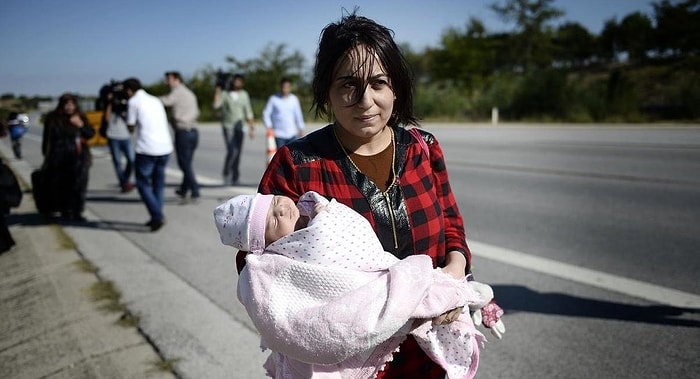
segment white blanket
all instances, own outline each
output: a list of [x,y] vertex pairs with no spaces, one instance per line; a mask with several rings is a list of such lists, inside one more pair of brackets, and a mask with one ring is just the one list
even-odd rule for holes
[[[261,346],[273,351],[266,365],[269,375],[276,378],[374,378],[408,334],[412,335],[426,353],[446,370],[450,379],[472,378],[477,370],[479,347],[486,339],[475,328],[467,312],[450,324],[433,327],[431,319],[449,310],[474,304],[483,304],[489,301],[474,291],[466,280],[459,281],[433,268],[431,258],[425,255],[413,256],[400,260],[384,251],[368,221],[353,210],[333,200],[306,228],[295,232],[269,245],[262,255],[249,254],[238,283],[238,296],[261,335]],[[312,194],[310,198],[319,202],[320,196]],[[301,200],[309,199],[305,193]]]

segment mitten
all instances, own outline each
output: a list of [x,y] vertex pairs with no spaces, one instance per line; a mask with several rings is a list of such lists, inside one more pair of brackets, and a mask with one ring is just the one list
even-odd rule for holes
[[504,313],[503,309],[495,303],[492,299],[490,302],[472,314],[472,319],[475,325],[482,325],[490,330],[491,334],[498,339],[502,339],[503,334],[505,333],[505,326],[501,318]]

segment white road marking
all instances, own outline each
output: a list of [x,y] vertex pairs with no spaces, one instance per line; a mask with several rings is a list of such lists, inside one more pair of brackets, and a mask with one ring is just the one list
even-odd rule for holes
[[[581,267],[496,246],[471,240],[469,244],[473,255],[482,258],[496,261],[572,281],[639,298],[658,303],[679,307],[700,308],[700,296],[674,289]],[[222,179],[216,179],[200,175],[196,175],[200,184],[211,185],[223,185]],[[182,171],[167,167],[166,172],[167,176],[177,179],[182,179]],[[97,154],[101,158],[109,154],[108,150]],[[31,139],[40,140],[40,137],[28,136]]]
[[[205,176],[196,174],[197,182],[201,185],[223,185],[223,179],[215,179]],[[168,167],[166,167],[166,175],[171,178],[178,180],[181,180],[183,175],[181,170]]]
[[677,307],[700,308],[700,296],[670,288],[656,285],[564,263],[550,259],[536,256],[496,246],[470,240],[469,245],[473,255],[482,258],[496,261],[568,280],[651,301],[662,304],[666,304]]

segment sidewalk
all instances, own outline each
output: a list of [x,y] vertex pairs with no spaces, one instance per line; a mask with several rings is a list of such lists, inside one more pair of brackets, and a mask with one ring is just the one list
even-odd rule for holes
[[[123,326],[117,323],[124,313],[105,310],[106,301],[94,300],[91,292],[101,282],[98,275],[87,270],[80,263],[85,261],[61,225],[47,225],[36,211],[31,192],[25,192],[21,206],[12,210],[8,220],[11,233],[17,244],[13,249],[0,255],[0,312],[3,316],[0,328],[0,372],[3,378],[23,379],[28,378],[175,378],[173,374],[157,367],[164,362],[135,326]],[[13,169],[26,191],[29,187],[27,172],[32,171],[25,162],[13,159],[6,146],[0,143],[0,156]]]

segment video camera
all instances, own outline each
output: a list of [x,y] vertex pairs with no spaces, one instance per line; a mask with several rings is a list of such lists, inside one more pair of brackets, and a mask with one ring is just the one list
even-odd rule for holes
[[[99,97],[97,101],[96,108],[98,110],[104,110],[109,103],[112,107],[112,112],[121,116],[125,117],[128,107],[127,103],[128,99],[122,82],[111,80],[109,84],[102,86],[99,93]],[[110,100],[109,94],[112,95]]]
[[216,80],[215,85],[225,91],[231,91],[233,88],[233,79],[234,75],[227,72],[223,72],[219,69],[216,73]]

